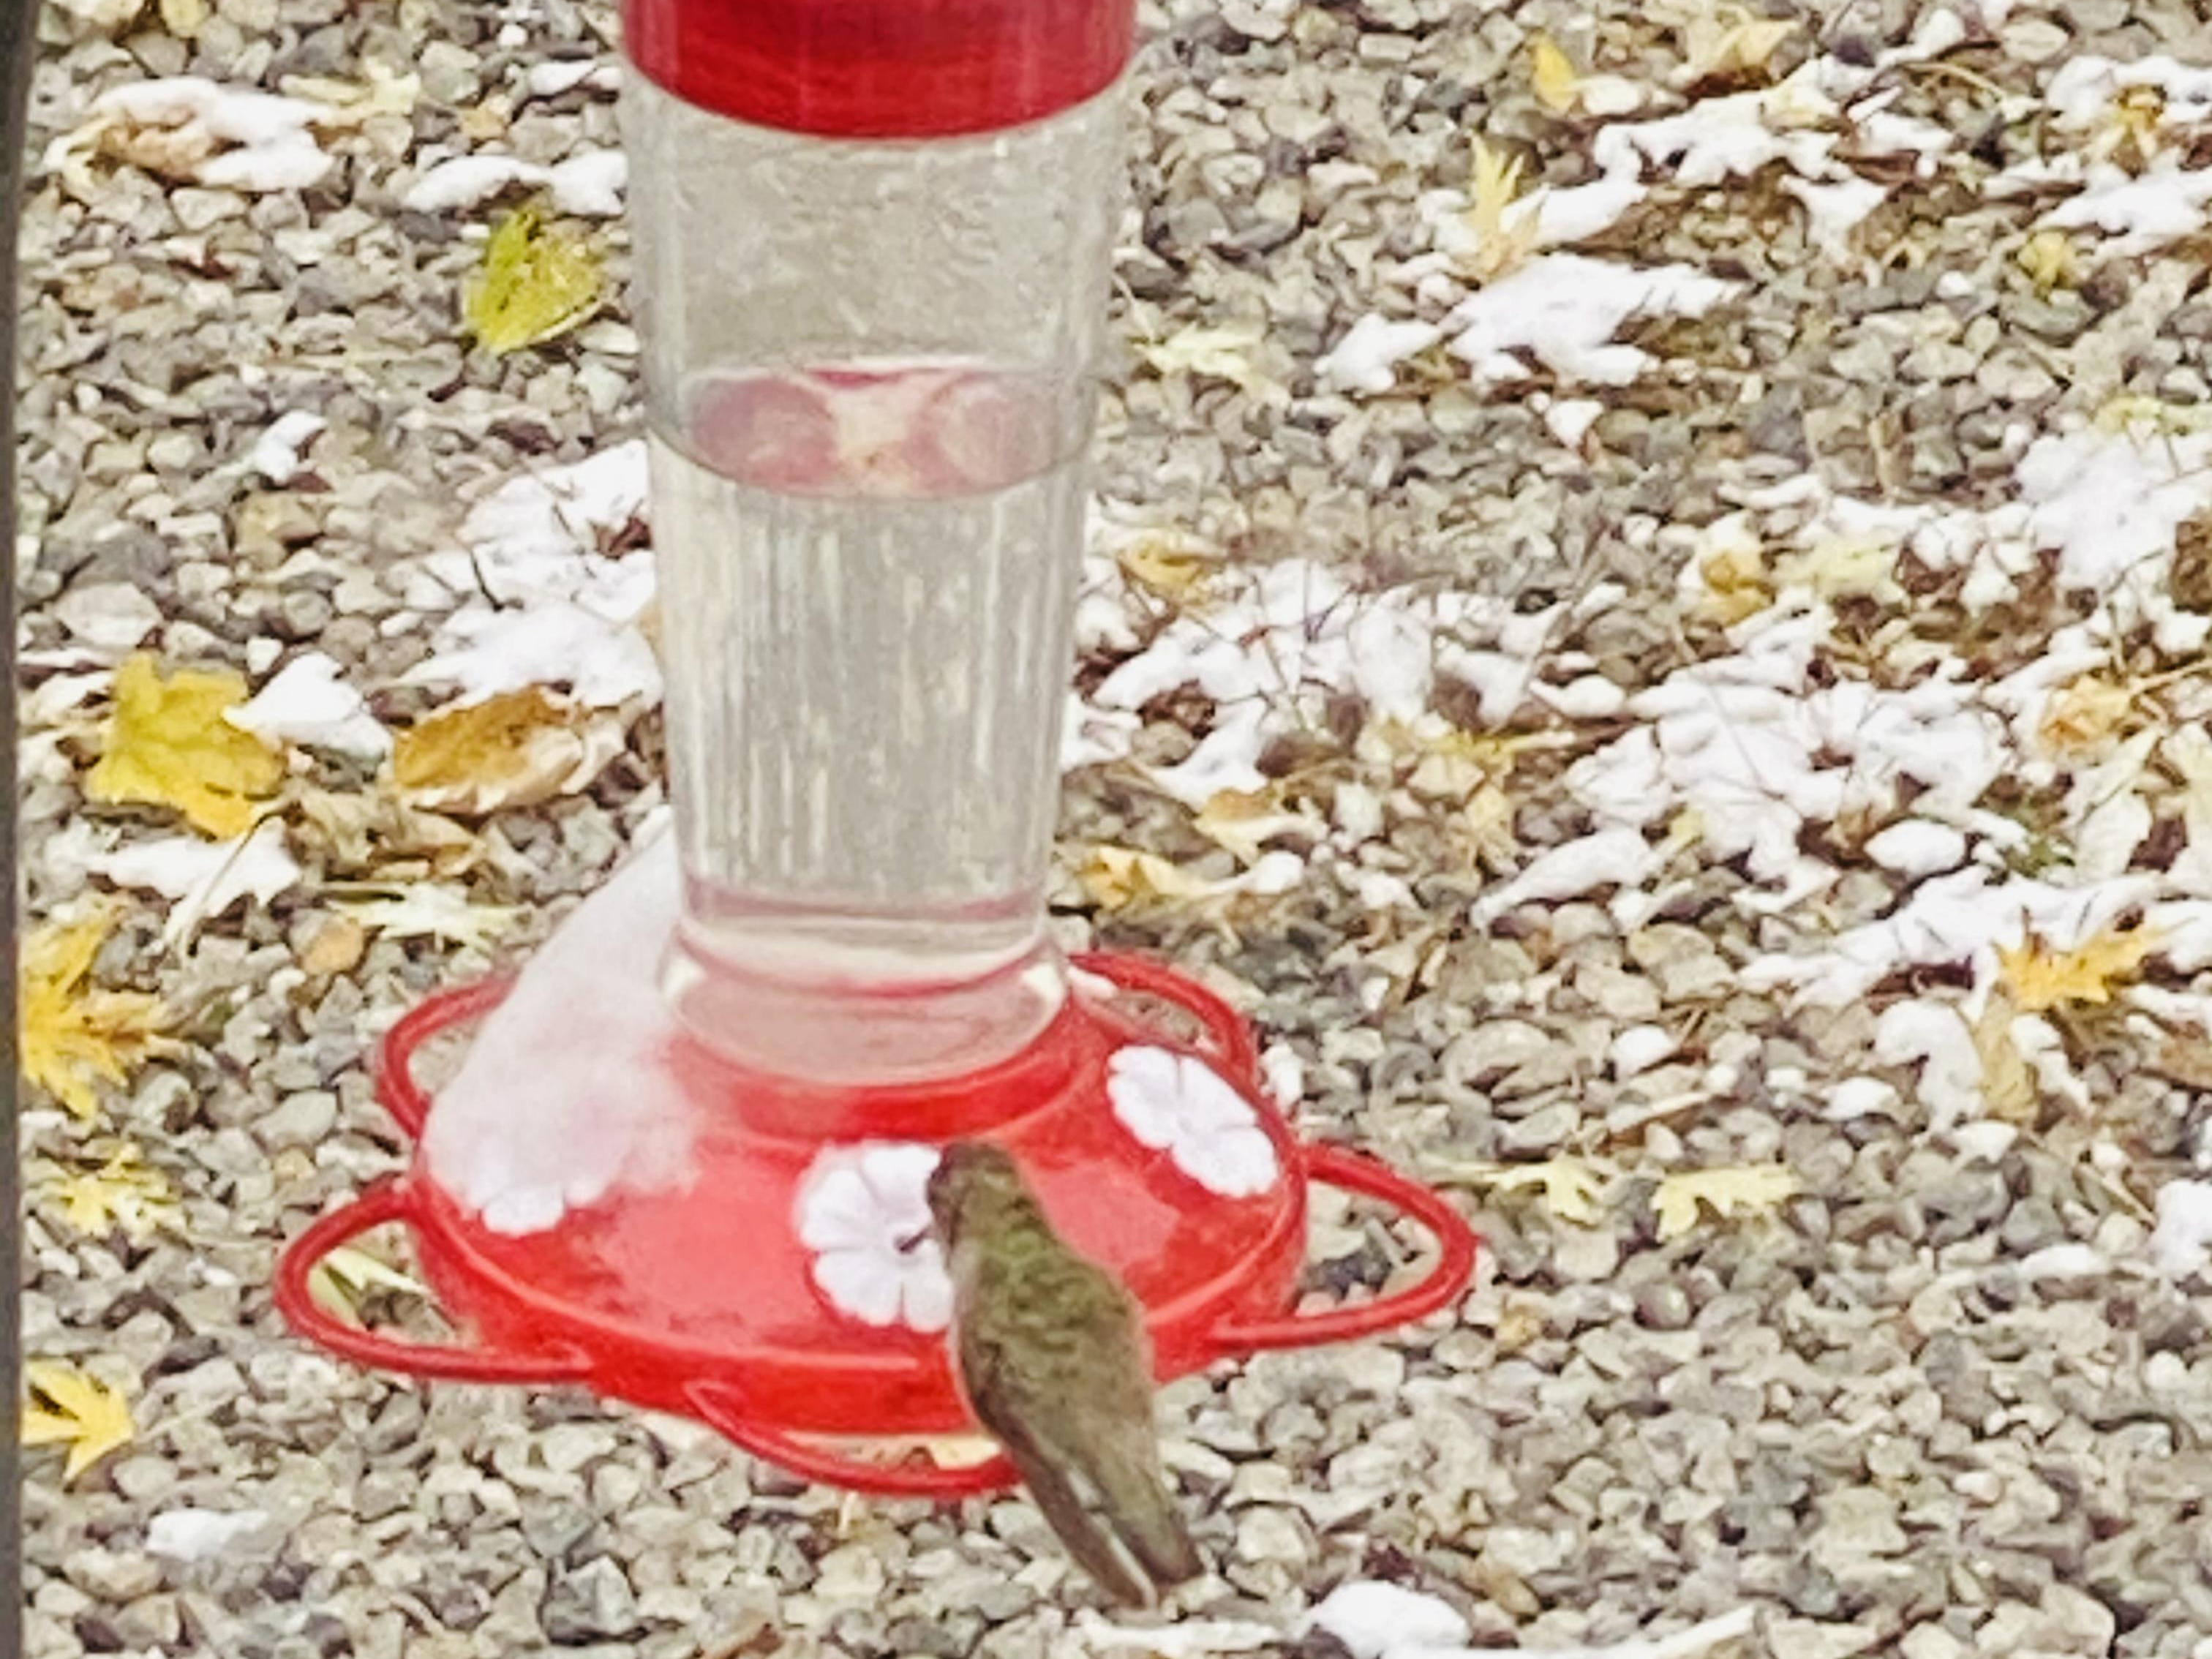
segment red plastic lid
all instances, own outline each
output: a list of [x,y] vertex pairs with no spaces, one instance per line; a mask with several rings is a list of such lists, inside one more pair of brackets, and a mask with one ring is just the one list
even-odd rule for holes
[[1024,124],[1076,105],[1106,89],[1119,75],[1133,49],[1135,0],[623,0],[626,49],[635,67],[660,86],[692,104],[753,124],[832,137],[909,139],[973,133]]

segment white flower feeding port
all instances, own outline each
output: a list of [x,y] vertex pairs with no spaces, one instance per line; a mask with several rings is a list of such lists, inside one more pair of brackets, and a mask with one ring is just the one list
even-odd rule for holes
[[836,1310],[873,1327],[901,1326],[923,1333],[944,1332],[951,1323],[953,1291],[939,1245],[930,1237],[927,1184],[940,1158],[937,1147],[920,1143],[876,1144],[826,1151],[816,1159],[800,1186],[796,1206],[797,1236],[813,1255],[809,1276]]
[[[424,1375],[586,1386],[708,1423],[748,1449],[800,1473],[864,1489],[946,1495],[1011,1484],[1012,1468],[884,1459],[882,1443],[969,1428],[947,1346],[953,1299],[923,1194],[945,1144],[986,1136],[1015,1157],[1059,1231],[1118,1274],[1141,1304],[1163,1376],[1260,1348],[1347,1339],[1435,1312],[1466,1285],[1475,1244],[1455,1210],[1362,1157],[1299,1145],[1265,1091],[1248,1027],[1212,994],[1161,966],[1119,956],[1065,960],[1046,934],[1044,899],[1086,497],[1084,477],[1121,159],[1114,89],[1133,40],[1133,0],[629,0],[625,100],[674,822],[558,926],[514,979],[439,995],[395,1026],[384,1054],[383,1099],[419,1145],[410,1170],[309,1228],[280,1264],[277,1299],[295,1326],[358,1362]],[[1318,1179],[1394,1204],[1436,1237],[1435,1259],[1414,1285],[1358,1307],[1294,1311],[1309,1184]],[[437,1347],[333,1322],[307,1292],[314,1263],[350,1236],[388,1220],[413,1229],[427,1278],[467,1337]],[[416,1071],[442,1033],[476,1032],[434,1099]]]
[[1262,1194],[1281,1177],[1275,1151],[1252,1104],[1198,1055],[1141,1044],[1120,1049],[1109,1060],[1108,1096],[1115,1116],[1140,1145],[1165,1152],[1179,1170],[1209,1191],[1231,1199]]

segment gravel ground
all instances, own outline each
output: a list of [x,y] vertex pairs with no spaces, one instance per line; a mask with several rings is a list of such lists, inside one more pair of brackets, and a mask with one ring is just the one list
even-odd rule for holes
[[[1385,1340],[1227,1367],[1164,1391],[1164,1431],[1216,1573],[1177,1602],[1187,1616],[1275,1622],[1361,1574],[1442,1595],[1487,1645],[1603,1643],[1753,1605],[1771,1654],[2212,1656],[2212,1288],[2178,1198],[2206,1170],[2208,951],[2138,951],[2092,988],[2037,999],[1996,961],[2031,878],[2103,907],[2090,927],[2185,933],[2212,888],[2212,785],[2195,782],[2212,495],[2201,490],[2212,314],[2202,213],[2035,237],[2083,154],[2170,185],[2212,161],[2211,91],[2069,123],[2045,95],[2092,56],[2212,66],[2212,33],[2187,0],[1808,4],[1772,43],[1627,3],[1231,0],[1147,8],[1095,556],[1079,679],[1106,748],[1070,772],[1059,907],[1066,937],[1166,951],[1253,1012],[1304,1133],[1363,1144],[1462,1189],[1487,1240],[1480,1282],[1452,1316]],[[85,773],[123,654],[267,676],[301,650],[324,652],[388,727],[443,701],[406,677],[439,647],[421,574],[458,544],[464,506],[515,477],[599,453],[637,430],[635,340],[617,305],[560,341],[494,361],[458,334],[456,301],[491,205],[410,198],[440,156],[495,152],[546,167],[617,143],[607,87],[542,70],[611,57],[608,7],[295,0],[76,0],[51,10],[34,112],[46,136],[80,130],[101,88],[179,74],[277,92],[325,76],[377,94],[315,131],[336,166],[307,185],[240,189],[173,150],[56,158],[27,219],[24,877],[34,916],[127,890],[94,977],[161,995],[177,1037],[86,1116],[33,1109],[27,1346],[127,1396],[137,1437],[72,1480],[34,1453],[26,1498],[31,1659],[101,1653],[437,1659],[537,1653],[1026,1656],[1093,1651],[1090,1595],[1025,1503],[852,1504],[754,1464],[697,1430],[562,1394],[412,1385],[331,1364],[285,1334],[265,1289],[281,1243],[405,1154],[369,1090],[367,1048],[410,1003],[541,935],[662,801],[657,712],[621,702],[626,747],[581,789],[487,813],[408,814],[370,790],[374,763],[301,744],[283,880],[194,926],[115,873],[117,852],[175,835],[163,814],[85,805]],[[1810,158],[1649,161],[1643,198],[1575,246],[1622,270],[1676,263],[1737,286],[1702,312],[1624,323],[1649,360],[1619,374],[1538,344],[1518,380],[1442,349],[1519,261],[1436,252],[1483,141],[1557,191],[1601,179],[1602,112],[1546,102],[1529,70],[1540,31],[1577,68],[1642,90],[1638,121],[1769,86],[1814,59],[1879,74],[1888,118],[1763,107],[1751,126],[1836,138]],[[1137,692],[1124,671],[1249,600],[1252,573],[1296,558],[1341,579],[1354,614],[1453,593],[1498,600],[1437,630],[1407,710],[1352,670],[1276,696],[1237,817],[1181,785],[1231,699],[1168,664]],[[1784,638],[1785,705],[1857,687],[1896,732],[1836,727],[1746,764],[1838,783],[1756,838],[1749,809],[1683,763],[1639,817],[1602,805],[1642,732],[1678,760],[1667,691],[1715,685]],[[178,1200],[143,1235],[71,1225],[53,1185],[131,1141]],[[1416,1270],[1417,1242],[1340,1208],[1317,1226],[1318,1285],[1340,1295]],[[515,917],[363,921],[335,884],[436,878]],[[2112,442],[2130,459],[2069,539],[2041,441]],[[1950,684],[1998,758],[1958,790],[1923,688]],[[1333,351],[1370,314],[1435,330],[1365,379]],[[1912,905],[1964,860],[1990,873],[1960,945]],[[2156,495],[2140,571],[2099,574],[2093,544]],[[1827,227],[1809,204],[1853,179],[1880,186],[1856,222]],[[1786,1170],[1733,1207],[1682,1174]],[[306,409],[297,472],[256,441]],[[1239,876],[1270,849],[1297,857],[1288,890]],[[1879,945],[1856,980],[1826,953],[1844,935]],[[1984,1017],[2002,981],[2028,1024]]]

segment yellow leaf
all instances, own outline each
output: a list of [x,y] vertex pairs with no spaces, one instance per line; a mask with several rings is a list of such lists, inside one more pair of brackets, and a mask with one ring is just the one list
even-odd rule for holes
[[1408,788],[1428,799],[1456,802],[1472,799],[1484,787],[1510,777],[1523,751],[1556,745],[1559,734],[1541,733],[1477,732],[1445,720],[1426,719],[1413,724],[1388,719],[1373,723],[1360,734],[1359,750],[1363,757],[1387,761],[1396,769],[1411,763],[1402,779]]
[[1536,96],[1547,108],[1559,114],[1571,112],[1579,101],[1579,76],[1571,59],[1548,34],[1538,33],[1531,41],[1532,78]]
[[1723,626],[1731,625],[1766,608],[1774,599],[1772,582],[1759,547],[1734,543],[1705,555],[1697,568],[1705,592],[1697,608],[1700,616]]
[[1828,600],[1867,596],[1886,604],[1901,603],[1907,596],[1894,574],[1899,550],[1894,545],[1875,542],[1835,541],[1788,556],[1778,562],[1778,586],[1787,588],[1805,588]]
[[2116,733],[2134,704],[2135,690],[2103,675],[2094,672],[2083,675],[2050,695],[2038,728],[2039,738],[2047,746],[2063,754],[2093,749]]
[[1560,1158],[1528,1164],[1472,1164],[1453,1166],[1438,1173],[1437,1179],[1493,1188],[1506,1193],[1539,1188],[1547,1210],[1560,1219],[1583,1225],[1595,1224],[1603,1218],[1603,1208],[1600,1201],[1607,1185],[1605,1176],[1588,1164],[1576,1158]]
[[2094,135],[2089,149],[2092,161],[2114,160],[2137,173],[2148,167],[2160,148],[2160,131],[2166,119],[2167,106],[2164,92],[2154,85],[2137,85],[2121,89],[2112,100],[2102,130]]
[[2095,935],[2070,951],[2057,951],[2033,935],[2021,946],[1998,950],[2001,970],[2016,1007],[2024,1013],[2040,1013],[2069,1001],[2100,1005],[2110,1002],[2114,983],[2130,977],[2161,940],[2158,932],[2146,925],[2125,931],[2108,930]]
[[1535,204],[1521,203],[1522,158],[1492,149],[1478,134],[1474,140],[1474,172],[1470,189],[1470,204],[1462,215],[1463,223],[1477,240],[1474,252],[1462,264],[1467,275],[1478,283],[1493,281],[1519,265],[1535,247],[1540,216]]
[[370,1289],[384,1289],[408,1296],[428,1297],[428,1287],[368,1252],[354,1246],[340,1246],[327,1252],[309,1273],[310,1296],[328,1312],[348,1323],[360,1323],[360,1300]]
[[1162,599],[1182,603],[1194,596],[1218,566],[1218,555],[1210,546],[1189,538],[1164,534],[1146,536],[1116,553],[1116,561],[1127,579]]
[[426,881],[384,885],[364,884],[325,886],[325,892],[334,896],[341,912],[364,929],[397,939],[427,938],[488,951],[492,938],[513,926],[520,912],[515,908],[475,902],[462,887]]
[[1494,1342],[1500,1353],[1511,1354],[1526,1348],[1543,1335],[1547,1323],[1543,1304],[1538,1298],[1508,1292],[1494,1326]]
[[1711,78],[1753,75],[1763,70],[1776,50],[1798,31],[1796,21],[1765,19],[1738,4],[1723,4],[1691,16],[1683,32],[1686,64],[1682,77],[1690,85]]
[[1210,884],[1194,877],[1164,858],[1135,849],[1109,844],[1095,845],[1076,872],[1078,880],[1094,903],[1109,911],[1199,899],[1215,890]]
[[1471,212],[1485,232],[1496,232],[1503,228],[1504,211],[1519,197],[1522,163],[1521,156],[1496,152],[1478,135],[1474,141],[1474,169]]
[[103,732],[100,757],[87,780],[87,793],[96,802],[151,804],[175,808],[196,830],[225,841],[245,834],[257,819],[257,802],[275,792],[284,775],[284,757],[258,737],[228,723],[224,715],[246,701],[246,682],[235,672],[180,670],[164,681],[150,656],[142,653],[128,658],[116,672],[112,713]]
[[62,1479],[71,1481],[107,1453],[130,1443],[136,1435],[128,1402],[120,1393],[67,1363],[33,1360],[26,1362],[23,1373],[31,1392],[21,1415],[21,1440],[25,1446],[62,1444],[68,1449]]
[[118,1229],[134,1241],[143,1242],[177,1214],[179,1206],[167,1179],[143,1163],[137,1146],[125,1143],[96,1169],[82,1170],[51,1184],[44,1194],[58,1204],[68,1224],[82,1232],[97,1236]]
[[512,112],[502,103],[488,100],[463,106],[456,115],[456,127],[460,136],[472,144],[489,144],[505,138],[512,125]]
[[146,1057],[167,1047],[158,1033],[163,1021],[159,1000],[149,994],[87,987],[85,981],[109,927],[105,915],[47,927],[25,940],[19,972],[21,1067],[25,1078],[48,1091],[71,1115],[88,1119],[97,1114],[97,1084],[121,1085]]
[[575,705],[541,687],[532,686],[437,714],[396,734],[392,761],[393,779],[411,806],[473,815],[541,802],[586,787],[624,744],[620,722],[611,716],[592,717]]
[[1536,1165],[1534,1172],[1547,1208],[1560,1218],[1583,1224],[1594,1224],[1601,1218],[1602,1212],[1597,1200],[1604,1190],[1604,1182],[1595,1171],[1572,1159],[1551,1159]]
[[363,61],[364,81],[356,82],[321,76],[286,76],[278,86],[286,95],[308,100],[328,106],[313,118],[315,126],[325,129],[356,127],[377,116],[411,116],[421,97],[420,75],[411,72],[401,75],[374,59]]
[[1244,386],[1255,377],[1249,355],[1264,338],[1262,328],[1255,324],[1237,323],[1215,326],[1198,325],[1188,326],[1162,341],[1140,343],[1136,349],[1146,362],[1162,375],[1180,373],[1209,376]]
[[1193,819],[1193,826],[1247,865],[1255,863],[1261,855],[1265,842],[1280,834],[1302,830],[1316,834],[1325,829],[1317,821],[1283,809],[1273,790],[1249,793],[1225,789],[1210,797]]
[[538,209],[525,206],[501,218],[487,243],[482,267],[466,287],[463,314],[469,331],[487,350],[499,356],[556,337],[580,325],[600,307],[604,288],[599,257],[592,244],[576,233],[545,224]]
[[1679,809],[1667,821],[1662,848],[1669,857],[1703,842],[1706,836],[1708,826],[1705,812],[1692,803]]
[[2120,434],[2139,426],[2168,435],[2180,435],[2212,430],[2212,410],[2197,404],[2170,402],[2141,394],[2118,394],[2100,405],[2094,416],[2094,423],[2100,431]]
[[1484,783],[1474,791],[1461,811],[1447,816],[1443,825],[1447,846],[1454,849],[1468,866],[1501,871],[1511,866],[1519,847],[1515,830],[1516,809],[1511,796],[1494,783]]
[[1665,1177],[1659,1183],[1654,1197],[1660,1239],[1668,1241],[1687,1234],[1696,1224],[1703,1207],[1709,1206],[1719,1218],[1727,1218],[1740,1211],[1763,1211],[1778,1205],[1799,1190],[1795,1173],[1784,1165],[1729,1167],[1680,1173]]
[[2047,298],[2057,289],[2072,289],[2079,285],[2080,273],[2076,246],[2072,237],[2061,230],[2045,229],[2032,234],[2020,250],[2017,261],[2040,295]]

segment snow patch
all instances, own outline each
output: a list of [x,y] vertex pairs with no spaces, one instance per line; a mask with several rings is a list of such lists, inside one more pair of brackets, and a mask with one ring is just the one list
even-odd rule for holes
[[270,1516],[257,1508],[225,1512],[192,1506],[181,1506],[155,1514],[148,1524],[145,1544],[149,1553],[194,1564],[222,1555],[268,1529]]
[[155,892],[173,902],[164,921],[163,941],[173,950],[188,941],[202,924],[246,897],[264,905],[300,882],[303,871],[287,849],[283,823],[269,817],[241,837],[216,842],[187,834],[134,841],[85,860],[85,869],[118,886]]
[[[112,131],[136,133],[143,155],[163,171],[212,187],[263,193],[308,188],[323,181],[336,163],[320,147],[311,128],[329,112],[319,104],[246,88],[224,86],[199,76],[183,76],[141,81],[114,87],[93,100],[86,124],[56,140],[45,155],[47,167],[64,170]],[[162,135],[157,143],[147,141],[153,131]]]
[[2161,1273],[2179,1281],[2212,1273],[2212,1181],[2170,1181],[2160,1189],[2156,1202],[2156,1223],[2149,1240],[2152,1260]]
[[1462,1615],[1443,1600],[1385,1582],[1352,1581],[1338,1586],[1307,1615],[1306,1628],[1323,1631],[1342,1643],[1356,1659],[1378,1659],[1397,1649],[1448,1649],[1463,1646],[1471,1637],[1471,1627]]
[[2149,171],[2136,176],[2112,163],[2096,163],[2087,168],[2081,193],[2046,213],[2037,222],[2039,228],[2094,228],[2113,239],[2104,251],[2119,257],[2135,257],[2148,252],[2206,228],[2206,204],[2212,202],[2212,168],[2188,170],[2164,158]]
[[1340,1643],[1355,1659],[1478,1659],[1479,1655],[1526,1659],[1690,1659],[1749,1634],[1754,1626],[1754,1610],[1745,1607],[1668,1635],[1567,1649],[1469,1648],[1470,1627],[1456,1610],[1438,1598],[1380,1582],[1352,1581],[1339,1586],[1309,1614],[1302,1629],[1323,1631]]
[[2212,121],[2212,68],[2186,64],[2165,53],[2124,63],[2098,55],[2070,56],[2057,67],[2045,92],[2045,102],[2064,127],[2081,131],[2098,125],[2108,118],[2120,94],[2136,88],[2154,89],[2160,95],[2159,125],[2168,127],[2191,126]]
[[1543,850],[1512,878],[1477,897],[1471,917],[1479,927],[1525,902],[1552,902],[1583,896],[1606,886],[1632,890],[1642,889],[1665,865],[1664,849],[1649,843],[1640,830],[1618,826]]
[[1966,858],[1966,836],[1953,826],[1913,817],[1894,823],[1868,840],[1865,853],[1881,867],[1915,879],[1954,869]]
[[473,155],[453,157],[432,166],[402,195],[401,205],[410,211],[447,213],[476,206],[518,184],[546,190],[556,210],[579,216],[612,217],[622,213],[627,182],[627,159],[620,149],[586,150],[550,167],[506,155]]
[[649,550],[637,548],[617,558],[599,550],[646,507],[649,475],[646,445],[641,440],[619,444],[578,463],[514,478],[473,507],[459,527],[463,550],[422,563],[408,602],[429,610],[456,606],[440,626],[432,655],[405,675],[405,682],[452,688],[470,702],[532,684],[568,684],[587,706],[612,708],[630,701],[659,702],[663,686],[657,656],[639,624],[655,597],[655,562]]
[[1316,372],[1324,387],[1373,393],[1387,392],[1395,386],[1397,364],[1431,346],[1442,337],[1443,329],[1435,324],[1387,319],[1370,313],[1360,318],[1339,343],[1316,362]]
[[1740,290],[1741,284],[1710,276],[1685,264],[1640,269],[1576,254],[1555,253],[1539,258],[1467,298],[1446,319],[1453,353],[1468,363],[1478,386],[1525,380],[1532,372],[1518,354],[1524,352],[1565,380],[1605,385],[1627,385],[1651,365],[1650,354],[1613,338],[1631,319],[1701,317]]
[[388,754],[392,747],[392,734],[369,713],[365,696],[344,682],[339,664],[323,652],[309,650],[288,662],[245,706],[226,714],[227,722],[273,743],[296,744],[374,760]]
[[278,416],[257,439],[246,458],[246,467],[278,488],[290,483],[304,468],[304,448],[328,426],[325,418],[307,410],[292,410]]
[[658,985],[660,957],[678,917],[681,886],[676,837],[664,831],[635,852],[628,862],[574,910],[528,961],[506,998],[485,1017],[455,1078],[436,1097],[422,1145],[428,1168],[441,1188],[495,1233],[525,1236],[554,1228],[568,1210],[593,1204],[617,1188],[641,1193],[680,1188],[692,1178],[697,1109],[678,1086],[665,1057],[679,1031]]
[[[1374,593],[1355,590],[1337,573],[1318,563],[1294,559],[1261,568],[1200,613],[1179,613],[1141,650],[1116,665],[1091,695],[1092,710],[1133,715],[1154,699],[1188,686],[1215,702],[1213,721],[1188,757],[1170,767],[1150,769],[1155,786],[1195,809],[1224,789],[1255,792],[1267,782],[1257,763],[1272,738],[1302,724],[1321,722],[1332,693],[1356,692],[1372,717],[1413,723],[1427,714],[1439,657],[1450,665],[1446,637],[1456,630],[1490,626],[1510,655],[1530,656],[1551,622],[1550,613],[1516,617],[1504,602],[1474,594],[1395,589]],[[1089,758],[1120,758],[1136,726],[1085,726]]]

